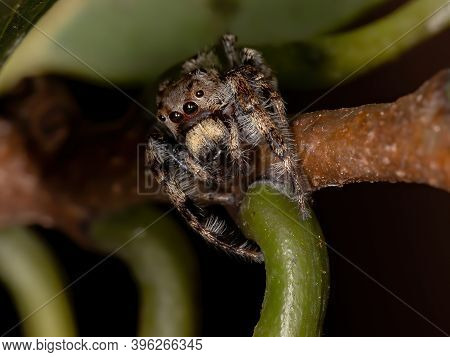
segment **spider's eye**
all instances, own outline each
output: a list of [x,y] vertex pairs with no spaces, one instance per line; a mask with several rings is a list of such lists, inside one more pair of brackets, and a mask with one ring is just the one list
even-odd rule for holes
[[204,95],[204,94],[203,90],[198,90],[195,94],[196,97],[199,98],[203,97]]
[[166,119],[166,117],[162,115],[159,115],[158,118],[160,121],[165,121]]
[[184,104],[183,109],[186,114],[192,114],[197,111],[198,107],[198,105],[196,103],[192,102],[188,102]]
[[174,111],[169,114],[169,116],[170,120],[175,123],[179,123],[183,118],[183,115],[180,113],[176,111]]

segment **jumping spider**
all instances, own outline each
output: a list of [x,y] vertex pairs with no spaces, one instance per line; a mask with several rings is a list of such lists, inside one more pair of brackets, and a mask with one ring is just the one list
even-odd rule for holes
[[157,116],[162,128],[149,139],[146,156],[147,166],[169,197],[171,202],[192,228],[200,234],[210,243],[228,252],[260,262],[264,258],[255,243],[245,240],[240,244],[227,230],[227,226],[222,219],[207,213],[198,203],[198,183],[210,183],[221,185],[225,178],[238,172],[242,175],[246,175],[246,152],[263,143],[268,145],[276,161],[268,180],[279,187],[279,178],[283,175],[289,179],[282,186],[297,203],[302,214],[308,215],[306,204],[307,181],[299,172],[296,154],[293,144],[283,101],[277,89],[277,84],[270,68],[265,64],[261,54],[254,49],[244,48],[240,51],[235,48],[236,36],[227,34],[222,37],[219,49],[225,58],[226,65],[222,65],[217,51],[211,50],[199,54],[183,64],[180,78],[170,81],[166,80],[159,85],[157,100]]

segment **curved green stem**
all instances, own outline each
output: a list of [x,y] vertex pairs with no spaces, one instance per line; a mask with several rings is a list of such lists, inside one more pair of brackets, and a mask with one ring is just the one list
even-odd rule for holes
[[306,42],[262,49],[268,61],[276,70],[284,84],[298,86],[306,88],[330,86],[357,72],[362,73],[394,58],[424,40],[434,35],[450,26],[450,5],[447,0],[412,0],[389,15],[360,28],[351,31],[318,37]]
[[[11,294],[18,310],[20,317],[23,321],[22,326],[26,336],[74,336],[76,332],[74,320],[69,302],[66,295],[63,291],[64,286],[59,273],[61,269],[48,249],[37,236],[27,229],[23,228],[13,228],[0,231],[0,280],[4,283]],[[10,331],[2,331],[6,333]]]
[[325,242],[322,233],[315,217],[305,220],[300,219],[296,204],[268,185],[257,183],[250,188],[241,206],[240,217],[243,223],[243,229],[247,236],[257,242],[264,254],[266,271],[266,290],[263,304],[260,319],[254,330],[254,336],[320,336],[328,294],[328,261]]
[[165,213],[155,208],[144,206],[139,206],[109,216],[96,221],[91,229],[92,237],[99,247],[120,257],[130,268],[138,285],[140,299],[138,335],[143,336],[190,336],[196,334],[195,304],[195,295],[197,278],[193,255],[188,243],[188,239],[177,223]]

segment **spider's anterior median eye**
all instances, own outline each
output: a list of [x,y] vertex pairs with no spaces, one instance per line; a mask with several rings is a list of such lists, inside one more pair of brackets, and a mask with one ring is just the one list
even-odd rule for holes
[[198,105],[196,103],[192,102],[188,102],[184,104],[183,109],[186,114],[192,114],[197,111],[198,107]]
[[203,90],[198,90],[195,94],[196,97],[199,98],[203,97],[204,95],[204,94]]
[[169,114],[169,116],[170,120],[175,123],[179,123],[183,118],[183,116],[180,112],[174,111]]

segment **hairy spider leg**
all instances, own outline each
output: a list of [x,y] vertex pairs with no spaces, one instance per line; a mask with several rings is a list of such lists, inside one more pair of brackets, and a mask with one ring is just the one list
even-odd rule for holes
[[146,159],[148,167],[167,194],[171,202],[180,214],[193,229],[202,236],[207,242],[231,255],[235,254],[253,261],[259,262],[263,261],[263,256],[256,244],[250,241],[245,241],[243,244],[237,245],[232,242],[225,242],[220,238],[230,236],[225,222],[216,216],[210,215],[198,205],[192,197],[193,191],[193,187],[189,173],[181,167],[175,170],[169,168],[166,162],[179,162],[180,160],[174,157],[176,154],[170,151],[166,145],[156,139],[150,138],[148,144]]
[[[258,82],[258,84],[263,93],[267,97],[267,101],[264,105],[273,111],[272,119],[284,138],[285,143],[291,160],[292,168],[286,171],[294,170],[296,174],[294,178],[293,185],[296,196],[296,200],[300,207],[306,207],[306,203],[309,198],[309,194],[311,191],[311,187],[306,175],[303,170],[302,166],[298,157],[294,139],[290,128],[286,113],[284,102],[278,91],[274,90],[270,83],[263,81]],[[306,210],[306,213],[305,217],[310,216]]]
[[275,101],[273,105],[278,112],[275,121],[271,114],[265,108],[267,104],[260,101],[258,93],[262,91],[261,83],[265,83],[265,87],[272,92],[276,91],[263,77],[259,77],[251,67],[244,66],[238,71],[234,72],[229,78],[230,85],[236,93],[240,93],[240,95],[235,95],[242,110],[241,118],[242,126],[247,128],[248,138],[255,147],[263,137],[274,154],[280,159],[282,164],[281,169],[289,176],[294,192],[295,198],[304,217],[309,217],[309,212],[306,205],[306,187],[303,186],[297,171],[297,165],[295,151],[292,147],[292,140],[286,117],[284,114],[284,105],[282,101]]
[[187,74],[197,70],[208,68],[216,68],[220,67],[219,60],[217,56],[213,50],[209,50],[198,53],[194,56],[188,60],[184,62],[181,68],[181,74]]
[[277,90],[277,81],[270,67],[266,64],[262,55],[259,51],[249,48],[243,48],[240,53],[241,63],[244,66],[248,65],[257,68],[259,72],[260,72],[264,75],[264,79],[272,84],[273,88]]

